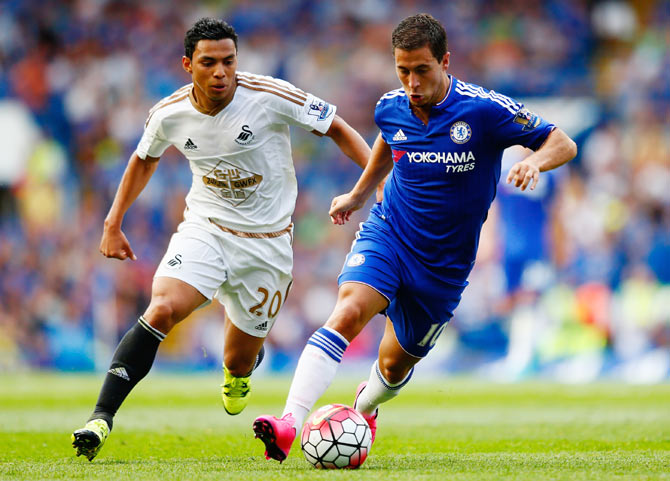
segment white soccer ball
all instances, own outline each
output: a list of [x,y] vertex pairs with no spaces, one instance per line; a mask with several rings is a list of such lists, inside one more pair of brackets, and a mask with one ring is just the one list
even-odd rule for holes
[[315,411],[305,424],[301,434],[301,443],[303,454],[308,462],[318,468],[333,469],[340,469],[344,468],[353,469],[360,467],[368,456],[372,440],[370,428],[362,415],[352,408],[341,404],[331,404],[322,407]]

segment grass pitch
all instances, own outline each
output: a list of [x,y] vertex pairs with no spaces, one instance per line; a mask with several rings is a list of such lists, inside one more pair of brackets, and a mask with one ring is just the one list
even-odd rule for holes
[[[95,402],[103,376],[28,375],[0,376],[0,479],[33,480],[43,479],[172,480],[270,479],[275,480],[363,479],[406,480],[641,480],[670,479],[670,385],[632,386],[613,384],[571,386],[537,383],[503,385],[457,379],[417,380],[409,385],[398,398],[383,406],[380,414],[378,436],[370,457],[359,471],[317,471],[304,460],[297,441],[288,460],[281,464],[264,460],[262,442],[253,439],[251,423],[261,413],[280,414],[290,379],[254,378],[253,397],[248,409],[236,417],[227,416],[220,404],[218,376],[168,376],[152,373],[130,396],[116,417],[114,430],[98,457],[90,463],[82,457],[76,458],[70,444],[70,433],[84,424]],[[350,403],[358,379],[339,379],[317,405],[333,402]]]

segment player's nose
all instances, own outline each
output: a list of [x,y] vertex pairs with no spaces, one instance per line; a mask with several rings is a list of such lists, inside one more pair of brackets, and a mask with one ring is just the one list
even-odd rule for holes
[[419,86],[419,80],[417,75],[410,73],[408,83],[409,85],[412,89],[413,90]]
[[217,65],[213,72],[213,76],[217,78],[222,78],[225,76],[225,72],[223,66],[224,65],[217,64]]

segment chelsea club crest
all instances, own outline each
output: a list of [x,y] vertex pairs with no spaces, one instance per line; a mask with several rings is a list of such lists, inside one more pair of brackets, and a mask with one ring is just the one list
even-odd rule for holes
[[463,121],[458,121],[453,124],[450,129],[450,136],[453,142],[459,144],[463,144],[470,140],[472,133],[471,127],[467,123]]

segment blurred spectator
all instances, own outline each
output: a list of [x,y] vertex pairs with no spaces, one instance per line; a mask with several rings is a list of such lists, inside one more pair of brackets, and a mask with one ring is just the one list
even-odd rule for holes
[[[485,0],[427,1],[238,1],[205,3],[117,0],[10,0],[0,3],[0,213],[0,371],[32,367],[83,370],[106,366],[118,336],[148,301],[151,278],[167,239],[180,219],[192,176],[185,161],[173,150],[167,151],[151,183],[130,211],[124,225],[139,261],[118,263],[100,257],[97,250],[103,220],[127,160],[134,149],[150,106],[188,81],[180,65],[183,34],[196,18],[211,15],[228,19],[240,33],[239,69],[282,77],[337,104],[340,112],[371,142],[374,137],[373,108],[381,94],[398,86],[390,49],[390,31],[406,15],[426,10],[444,22],[448,34],[453,75],[532,102],[552,101],[559,106],[556,122],[569,124],[579,142],[580,156],[557,175],[542,175],[537,191],[520,195],[502,186],[482,236],[480,254],[462,302],[429,367],[446,370],[479,370],[504,381],[534,374],[581,382],[605,375],[640,383],[667,379],[670,363],[670,55],[667,45],[668,6],[664,1],[578,0],[537,2]],[[336,300],[336,278],[358,222],[341,229],[331,225],[326,212],[332,196],[349,189],[359,174],[334,149],[297,132],[292,141],[300,192],[296,209],[294,286],[269,339],[269,369],[281,369],[291,363],[315,327],[321,325]],[[160,351],[159,364],[200,369],[220,365],[221,308],[214,306],[200,311]],[[383,319],[373,321],[346,354],[350,359],[370,355],[381,334]],[[512,148],[505,155],[503,168],[527,152]],[[596,125],[576,113],[587,108]]]

